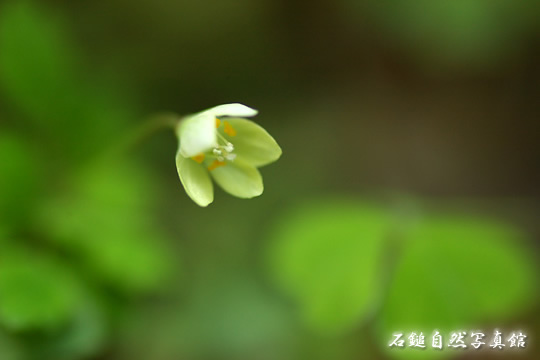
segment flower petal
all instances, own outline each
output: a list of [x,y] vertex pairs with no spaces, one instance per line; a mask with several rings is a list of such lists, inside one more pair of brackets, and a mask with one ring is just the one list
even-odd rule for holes
[[259,167],[276,161],[282,155],[282,150],[272,136],[268,134],[265,129],[250,120],[238,118],[231,118],[227,120],[236,133],[235,137],[229,137],[229,139],[234,146],[234,152],[244,161],[254,166]]
[[215,181],[219,185],[227,192],[239,198],[251,198],[261,195],[264,189],[262,178],[258,170],[254,167],[245,163],[237,161],[229,162],[225,165],[214,169],[210,173]]
[[176,163],[178,174],[186,192],[191,199],[201,207],[205,207],[213,201],[213,185],[207,170],[206,170],[204,166],[189,158],[183,157],[179,151],[176,156]]
[[258,111],[242,104],[236,103],[232,103],[230,104],[226,104],[217,106],[204,111],[202,113],[210,113],[216,117],[226,116],[243,117],[251,117],[257,115]]
[[177,129],[177,133],[180,143],[180,152],[184,157],[188,158],[205,152],[217,145],[217,136],[215,130],[215,117],[209,113],[204,112],[190,116],[189,116],[181,120]]

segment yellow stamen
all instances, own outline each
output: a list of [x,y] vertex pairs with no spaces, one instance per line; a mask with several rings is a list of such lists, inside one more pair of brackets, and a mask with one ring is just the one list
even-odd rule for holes
[[205,158],[205,154],[203,153],[200,154],[192,157],[193,160],[200,164],[203,162]]
[[224,123],[225,129],[224,127],[224,132],[231,137],[236,136],[237,132],[236,131],[231,125],[228,121],[225,121]]
[[221,166],[225,166],[227,162],[215,160],[214,161],[208,168],[209,171],[211,171]]
[[216,118],[215,120],[216,128],[217,128],[219,127],[221,123],[220,119]]

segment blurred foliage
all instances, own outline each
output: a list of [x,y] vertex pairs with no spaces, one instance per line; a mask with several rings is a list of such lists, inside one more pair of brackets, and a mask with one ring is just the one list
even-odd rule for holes
[[[524,247],[526,237],[517,229],[497,221],[450,215],[430,215],[420,220],[404,237],[403,251],[395,269],[381,313],[378,325],[378,337],[384,346],[388,346],[386,341],[394,331],[402,331],[406,333],[423,331],[428,340],[435,328],[445,335],[457,330],[481,329],[485,323],[504,322],[527,310],[536,302],[538,289],[534,284],[537,270],[534,259]],[[415,358],[419,356],[416,352],[392,351],[394,355]],[[441,355],[436,349],[427,349],[422,356]]]
[[[73,316],[77,304],[81,299],[81,294],[77,284],[77,280],[64,264],[55,258],[36,255],[22,249],[10,249],[6,247],[2,247],[3,260],[0,270],[0,321],[8,329],[18,331],[27,329],[56,327]],[[39,306],[36,306],[36,301],[39,301]]]
[[42,174],[41,164],[38,160],[37,154],[27,141],[17,134],[3,130],[0,134],[0,172],[2,175],[0,178],[0,213],[4,222],[5,227],[25,226],[27,212],[32,211],[32,207],[39,196],[41,185],[38,180]]
[[272,250],[270,262],[275,275],[286,291],[296,298],[300,304],[303,315],[308,323],[314,328],[322,332],[341,332],[356,325],[368,315],[378,297],[381,279],[381,259],[385,241],[391,230],[390,218],[386,212],[375,206],[363,206],[354,202],[346,203],[327,201],[316,204],[308,204],[287,216],[274,235],[278,241]]
[[164,236],[147,216],[149,209],[147,196],[151,193],[148,179],[140,169],[133,167],[107,165],[87,169],[78,177],[72,192],[67,192],[63,197],[44,203],[40,210],[41,214],[40,220],[42,228],[46,230],[55,244],[73,253],[89,271],[101,280],[117,288],[130,292],[138,292],[152,289],[163,280],[168,269],[169,257],[165,250],[155,245],[164,243]]
[[[284,306],[276,302],[274,297],[265,289],[255,282],[250,275],[226,272],[213,278],[206,278],[183,299],[178,299],[173,303],[166,304],[129,322],[129,328],[126,332],[124,357],[128,359],[133,358],[197,358],[244,359],[257,358],[270,360],[287,358],[297,337],[294,327]],[[143,343],[139,343],[137,339],[145,338],[149,328],[156,334]]]
[[152,182],[141,165],[121,160],[104,161],[114,141],[118,142],[127,123],[135,118],[136,108],[126,95],[127,91],[117,92],[97,76],[88,75],[59,17],[30,2],[11,1],[2,5],[0,12],[0,89],[11,105],[2,113],[3,121],[0,136],[0,314],[0,328],[7,332],[0,337],[0,357],[19,359],[71,359],[91,356],[103,350],[122,318],[116,309],[129,312],[127,305],[164,285],[171,270],[172,259],[165,247],[169,241],[152,218]]
[[[523,47],[523,40],[537,28],[540,8],[534,1],[479,0],[431,1],[430,0],[410,1],[405,0],[391,1],[370,1],[360,2],[347,0],[353,11],[348,13],[349,17],[354,14],[371,18],[370,22],[381,31],[386,40],[418,60],[424,65],[429,66],[434,63],[446,66],[469,66],[475,68],[495,65],[520,52]],[[357,22],[357,16],[352,21]]]
[[[386,350],[394,332],[422,332],[429,338],[435,329],[446,335],[460,329],[477,329],[492,321],[504,321],[523,313],[536,303],[538,289],[535,285],[536,261],[526,249],[526,236],[514,227],[497,221],[470,216],[447,214],[418,215],[407,220],[391,209],[348,200],[344,201],[327,199],[319,202],[310,202],[286,214],[273,235],[270,269],[278,285],[296,301],[299,311],[313,330],[325,333],[342,333],[370,322],[382,349]],[[423,351],[390,349],[390,354],[408,358],[450,356],[435,349]],[[397,248],[400,253],[391,255]]]
[[57,17],[27,1],[10,1],[3,5],[0,14],[0,74],[3,93],[19,110],[24,120],[30,123],[32,131],[40,135],[40,140],[50,144],[51,154],[63,160],[79,161],[100,150],[94,145],[98,143],[104,145],[109,144],[124,126],[127,119],[134,118],[133,104],[122,104],[127,89],[120,91],[111,84],[100,84],[99,80],[85,74],[72,40],[68,36]]

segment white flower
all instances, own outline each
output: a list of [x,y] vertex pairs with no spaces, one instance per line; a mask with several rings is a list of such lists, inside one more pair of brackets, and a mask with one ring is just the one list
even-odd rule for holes
[[281,149],[274,139],[261,127],[253,122],[244,118],[255,116],[257,111],[241,104],[235,103],[217,106],[199,113],[188,116],[181,120],[176,129],[176,133],[179,140],[179,147],[176,157],[176,163],[179,176],[188,196],[199,205],[205,207],[213,201],[213,186],[211,178],[227,192],[241,198],[250,198],[261,195],[263,191],[263,185],[262,178],[257,168],[275,161],[281,156]]

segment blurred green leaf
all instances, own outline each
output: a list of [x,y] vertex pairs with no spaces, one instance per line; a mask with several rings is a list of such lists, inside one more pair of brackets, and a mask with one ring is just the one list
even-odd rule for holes
[[55,151],[64,158],[79,161],[88,155],[100,150],[102,146],[114,140],[127,120],[134,117],[131,106],[126,106],[125,92],[112,84],[103,84],[98,82],[95,77],[89,77],[81,66],[74,43],[69,37],[69,32],[62,22],[60,17],[56,16],[30,1],[9,1],[0,8],[0,88],[40,135],[40,141],[55,144],[46,151]]
[[1,132],[0,138],[0,220],[4,222],[5,226],[13,227],[25,223],[32,210],[32,206],[37,198],[39,192],[40,186],[39,182],[40,178],[39,163],[29,145],[18,136],[8,132]]
[[194,346],[194,351],[209,354],[227,354],[236,355],[254,353],[259,348],[283,343],[291,334],[283,309],[254,282],[247,280],[242,276],[229,278],[225,276],[203,285],[195,292],[194,297],[186,309],[182,323],[183,337],[191,340],[190,346]]
[[81,295],[77,280],[65,265],[51,257],[39,256],[21,248],[15,248],[4,245],[1,250],[2,258],[0,265],[0,323],[7,328],[15,331],[39,328],[53,328],[65,323],[73,316]]
[[17,103],[35,116],[35,121],[42,122],[46,116],[61,113],[62,107],[67,107],[72,96],[64,97],[67,93],[68,88],[73,90],[77,88],[73,65],[74,61],[71,51],[67,44],[66,34],[58,23],[58,19],[46,13],[30,1],[9,1],[3,4],[0,13],[0,74],[1,84],[6,93]]
[[[246,277],[244,273],[222,269],[219,273],[208,274],[198,279],[192,292],[181,301],[177,300],[166,305],[158,304],[149,312],[144,312],[137,317],[130,318],[124,331],[125,336],[121,349],[122,358],[131,359],[136,357],[148,359],[207,359],[211,358],[228,359],[250,359],[254,358],[268,360],[290,358],[291,342],[295,337],[288,314],[283,305],[256,282]],[[155,329],[155,336],[143,343],[136,341],[148,333],[148,327]]]
[[2,360],[23,360],[24,358],[23,351],[19,343],[11,336],[2,329],[0,329],[0,353]]
[[41,225],[56,243],[75,253],[82,259],[82,263],[96,276],[107,283],[126,291],[146,291],[162,284],[171,268],[172,259],[165,247],[166,239],[148,216],[150,198],[154,192],[142,169],[131,166],[107,166],[90,168],[77,178],[71,194],[45,204],[41,212]]
[[77,310],[69,323],[57,332],[48,334],[38,339],[34,338],[31,345],[28,350],[30,359],[41,360],[53,360],[89,358],[89,357],[97,354],[103,347],[107,340],[109,333],[109,322],[103,307],[94,295],[85,292],[84,300],[82,298]]
[[[432,333],[436,330],[440,331],[446,344],[451,331],[481,329],[483,324],[489,320],[501,322],[524,311],[536,298],[534,261],[521,244],[525,237],[518,230],[506,225],[490,221],[464,217],[440,217],[428,217],[420,223],[407,235],[401,260],[397,265],[379,321],[377,338],[381,339],[386,350],[394,332],[403,332],[406,337],[413,331],[418,334],[421,330],[426,337],[426,343],[431,341]],[[390,349],[390,353],[398,356],[417,358],[421,356],[434,357],[443,353],[429,348],[424,351]]]
[[307,204],[285,215],[274,236],[270,256],[271,270],[280,286],[297,301],[304,318],[315,330],[325,333],[338,333],[349,329],[359,324],[372,311],[374,300],[380,296],[380,264],[384,241],[389,234],[391,224],[388,214],[378,207],[344,201],[328,201]]
[[358,2],[349,0],[350,5],[365,17],[367,12],[386,35],[388,40],[410,52],[413,56],[450,65],[459,64],[488,66],[501,60],[518,51],[527,32],[534,28],[536,20],[533,14],[538,12],[538,5],[531,2],[512,2],[504,0],[465,0],[443,1],[419,0],[415,1],[399,0],[389,2],[379,1]]

